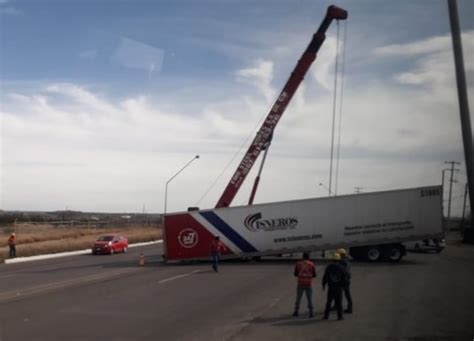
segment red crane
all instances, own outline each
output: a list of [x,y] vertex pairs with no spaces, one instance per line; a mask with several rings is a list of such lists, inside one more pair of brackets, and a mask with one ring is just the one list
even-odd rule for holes
[[[262,150],[268,149],[275,128],[290,101],[311,65],[316,58],[317,53],[326,37],[325,34],[332,20],[345,20],[348,16],[347,11],[332,5],[328,7],[326,15],[317,31],[313,36],[311,41],[296,65],[287,82],[274,104],[246,153],[216,205],[216,208],[224,207],[228,207],[231,203]],[[259,175],[255,181],[250,200],[251,205],[259,179]]]

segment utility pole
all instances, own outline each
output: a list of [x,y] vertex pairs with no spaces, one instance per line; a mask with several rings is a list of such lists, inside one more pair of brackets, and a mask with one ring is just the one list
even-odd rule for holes
[[[450,169],[443,169],[442,172],[442,200],[444,203],[444,197],[445,181],[445,171],[450,171]],[[444,209],[443,212],[444,214]]]
[[448,203],[448,207],[447,226],[449,231],[450,218],[451,212],[451,206],[452,192],[453,176],[454,171],[459,171],[459,169],[455,169],[454,166],[457,165],[455,164],[460,165],[460,162],[454,161],[447,161],[444,163],[451,164],[451,170],[450,168],[451,173],[450,180],[449,194]]
[[[462,46],[461,33],[458,14],[457,4],[456,0],[448,0],[448,6],[452,36],[453,48],[456,76],[460,114],[466,169],[467,179],[469,194],[471,210],[474,205],[474,177],[473,144],[472,130],[471,126],[466,81],[464,66]],[[470,232],[464,235],[464,240],[474,243],[474,216],[471,214]]]
[[442,211],[442,216],[444,222],[444,201],[445,183],[445,171],[449,171],[451,169],[443,169],[442,172],[442,191],[441,195]]

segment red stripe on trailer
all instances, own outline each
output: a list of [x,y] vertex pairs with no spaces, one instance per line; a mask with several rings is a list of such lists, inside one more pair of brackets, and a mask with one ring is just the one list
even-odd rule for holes
[[[166,216],[165,231],[166,255],[166,260],[180,260],[210,257],[211,243],[215,236],[189,214],[179,214],[175,215]],[[233,254],[225,243],[226,249],[222,254]]]

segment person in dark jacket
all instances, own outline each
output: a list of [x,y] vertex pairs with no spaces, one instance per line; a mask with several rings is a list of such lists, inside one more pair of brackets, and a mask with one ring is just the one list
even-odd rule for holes
[[294,272],[294,276],[297,277],[297,293],[294,312],[293,316],[298,316],[300,304],[303,293],[307,294],[306,295],[309,312],[309,317],[313,317],[312,290],[312,279],[316,276],[316,272],[315,267],[313,262],[309,260],[309,253],[303,253],[303,259],[297,262],[295,266]]
[[351,280],[351,269],[348,257],[347,256],[345,249],[342,248],[337,250],[337,252],[341,257],[341,259],[340,264],[345,268],[347,277],[346,278],[346,284],[343,288],[343,292],[345,297],[347,301],[347,309],[343,312],[351,314],[353,310],[353,305],[350,288]]
[[342,299],[342,292],[347,280],[347,274],[345,269],[340,263],[341,258],[339,254],[335,253],[333,257],[334,262],[328,265],[325,270],[323,277],[322,284],[323,292],[328,284],[327,300],[323,318],[328,320],[332,302],[334,300],[337,312],[338,320],[343,320]]

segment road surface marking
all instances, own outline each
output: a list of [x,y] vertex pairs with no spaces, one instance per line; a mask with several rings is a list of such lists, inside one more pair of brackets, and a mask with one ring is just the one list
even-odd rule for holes
[[175,276],[170,278],[164,279],[158,282],[159,284],[170,281],[176,279],[188,276],[195,273],[202,271],[198,269],[188,273]]
[[14,290],[7,292],[0,292],[0,303],[10,301],[15,299],[24,298],[35,295],[70,287],[92,283],[104,280],[112,279],[123,275],[132,273],[138,271],[134,268],[122,270],[124,269],[115,270],[83,277],[75,278],[68,280],[61,281],[48,283],[40,285],[34,287],[24,288],[18,290]]

